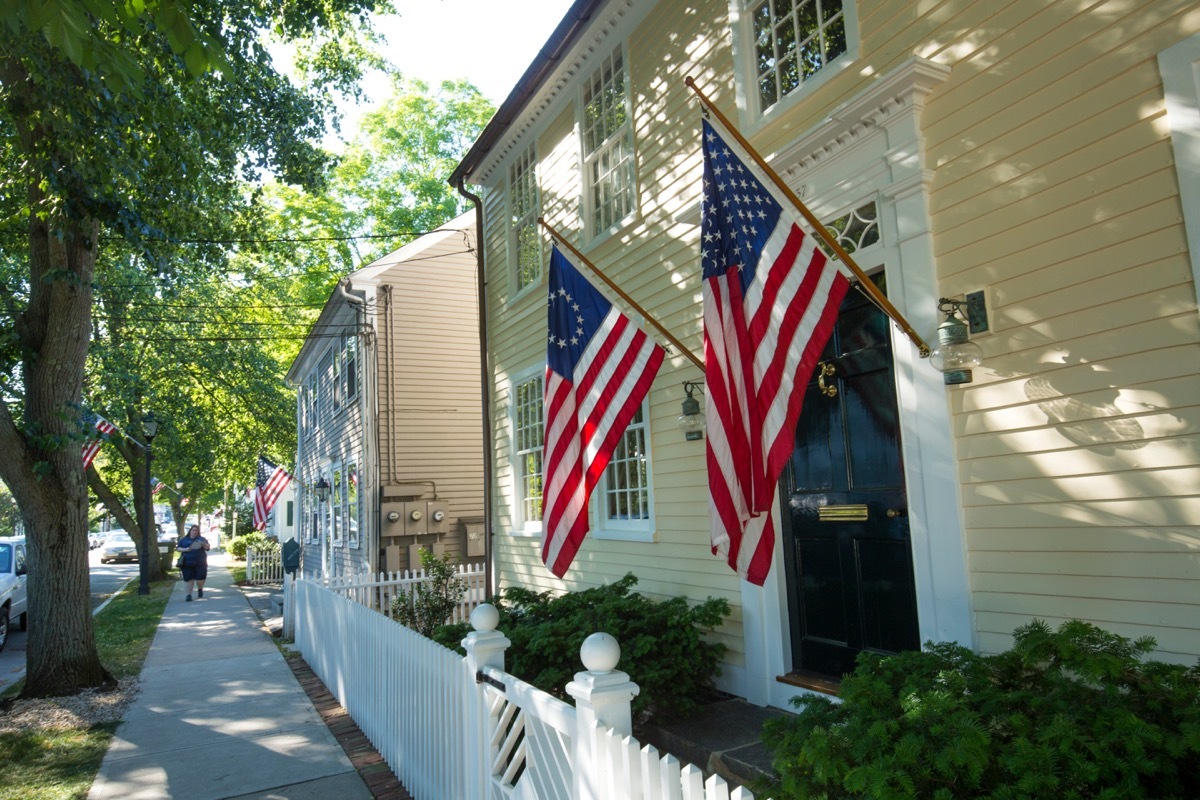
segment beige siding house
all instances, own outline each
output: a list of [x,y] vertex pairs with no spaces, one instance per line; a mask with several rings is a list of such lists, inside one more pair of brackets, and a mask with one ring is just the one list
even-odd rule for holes
[[[1154,636],[1161,659],[1191,664],[1200,656],[1200,156],[1200,14],[1194,2],[1120,2],[819,0],[578,0],[454,175],[479,190],[483,203],[494,460],[494,546],[497,583],[563,591],[604,583],[633,571],[643,592],[662,596],[725,597],[735,610],[717,636],[729,647],[723,687],[760,704],[776,705],[841,673],[860,650],[895,650],[950,639],[989,653],[1006,648],[1013,628],[1034,619],[1086,619],[1125,636]],[[856,259],[928,341],[941,320],[938,298],[983,297],[987,330],[971,335],[984,354],[972,382],[950,387],[897,328],[847,304],[826,355],[842,393],[828,401],[810,388],[798,428],[796,453],[776,496],[774,565],[764,587],[747,584],[710,553],[705,441],[687,440],[677,427],[686,382],[704,382],[701,371],[672,349],[632,434],[625,462],[592,497],[592,529],[564,580],[556,580],[540,562],[540,395],[546,336],[544,276],[550,242],[532,220],[543,216],[693,352],[702,352],[700,250],[700,105],[683,80],[691,75],[819,218],[838,231]],[[859,506],[870,521],[826,523],[821,508]]]
[[[467,213],[352,273],[333,292],[286,378],[298,388],[297,508],[304,574],[339,575],[421,568],[417,547],[451,555],[464,563],[483,562],[483,453],[474,212]],[[316,488],[322,480],[331,488],[323,503]]]

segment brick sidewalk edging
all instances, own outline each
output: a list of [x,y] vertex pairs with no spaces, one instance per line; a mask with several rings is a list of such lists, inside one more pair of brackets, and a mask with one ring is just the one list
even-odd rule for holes
[[388,765],[349,715],[302,657],[295,655],[285,659],[299,683],[328,727],[343,749],[375,800],[413,800],[412,796],[398,780]]

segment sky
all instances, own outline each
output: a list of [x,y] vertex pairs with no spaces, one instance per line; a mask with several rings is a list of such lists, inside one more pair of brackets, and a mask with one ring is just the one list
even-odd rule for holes
[[[499,107],[572,4],[572,0],[392,0],[398,16],[378,19],[377,28],[387,36],[386,57],[407,76],[423,80],[433,86],[445,79],[467,79]],[[363,88],[374,101],[381,101],[388,90],[386,80],[378,76],[364,82]],[[344,106],[343,131],[353,131],[361,111],[352,106]]]

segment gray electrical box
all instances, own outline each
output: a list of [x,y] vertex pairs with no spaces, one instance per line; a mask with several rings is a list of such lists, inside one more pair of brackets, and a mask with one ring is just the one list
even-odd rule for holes
[[427,532],[433,534],[443,534],[447,532],[449,528],[449,510],[447,501],[426,501]]
[[477,521],[463,522],[466,540],[465,551],[467,558],[485,556],[485,541],[486,529],[483,520]]
[[403,503],[403,535],[422,535],[428,532],[428,524],[427,503],[423,501]]

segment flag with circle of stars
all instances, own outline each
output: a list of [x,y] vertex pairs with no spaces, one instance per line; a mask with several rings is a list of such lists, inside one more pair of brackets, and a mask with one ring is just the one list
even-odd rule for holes
[[551,255],[549,274],[547,364],[544,394],[543,561],[554,574],[562,578],[572,562],[588,529],[588,500],[645,397],[664,358],[664,350],[617,310],[555,246]]
[[791,455],[795,430],[808,381],[836,322],[838,309],[849,284],[835,262],[829,261],[781,202],[707,119],[701,128],[704,163],[701,217],[701,258],[704,304],[707,451],[712,549],[747,581],[762,586],[770,569],[774,544],[771,511],[779,478]]

